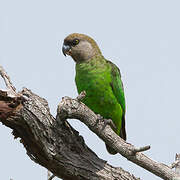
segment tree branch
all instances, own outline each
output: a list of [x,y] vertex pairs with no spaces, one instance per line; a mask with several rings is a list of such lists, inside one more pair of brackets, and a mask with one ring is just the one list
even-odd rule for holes
[[48,169],[47,178],[47,180],[52,180],[55,176],[56,175],[51,175],[51,173]]
[[66,97],[61,101],[61,102],[58,107],[58,113],[59,119],[69,119],[67,118],[74,119],[74,118],[78,119],[89,127],[89,129],[99,136],[105,143],[112,147],[116,151],[129,160],[149,171],[163,179],[170,180],[171,180],[180,176],[170,169],[167,165],[154,161],[148,157],[141,153],[141,151],[144,151],[150,149],[150,146],[148,146],[137,148],[121,139],[110,127],[111,126],[106,126],[104,129],[103,120],[99,123],[98,116],[86,106],[82,103],[76,100],[77,99],[73,99]]
[[175,168],[175,172],[180,175],[180,154],[176,154],[175,158],[175,162],[171,164],[170,168],[173,168],[171,169]]
[[146,151],[150,149],[150,146],[149,145],[147,146],[136,148],[135,147],[132,151],[133,154],[134,152],[134,156],[137,152],[141,152]]
[[[75,118],[80,120],[84,123],[104,141],[118,152],[129,160],[153,173],[162,178],[168,180],[172,180],[179,177],[179,175],[172,171],[169,167],[164,164],[156,162],[152,160],[140,152],[147,150],[151,147],[147,146],[141,148],[137,148],[126,142],[114,133],[114,131],[108,125],[104,127],[104,119],[98,120],[98,116],[80,101],[83,97],[83,96],[73,99],[67,97],[63,98],[58,107],[56,119],[50,114],[50,112],[47,101],[33,93],[25,87],[19,94],[15,93],[15,97],[9,96],[7,92],[0,90],[0,121],[5,125],[13,130],[13,134],[15,138],[20,137],[23,144],[27,151],[27,155],[35,162],[45,167],[52,172],[56,176],[68,180],[72,179],[77,180],[89,180],[87,179],[96,180],[100,179],[103,180],[137,180],[134,176],[120,168],[113,167],[103,160],[97,157],[97,155],[91,150],[88,147],[85,143],[83,137],[75,130],[74,130],[66,120],[68,118],[72,119]],[[1,76],[5,76],[2,72]],[[8,88],[12,88],[7,85]]]
[[18,95],[16,93],[16,89],[13,85],[10,79],[10,78],[2,66],[0,66],[0,74],[2,78],[3,78],[6,85],[7,89],[9,93],[8,95],[10,96],[11,94],[12,97]]
[[[47,101],[33,93],[25,88],[14,97],[9,96],[6,91],[0,90],[0,121],[6,126],[13,130],[13,135],[17,138],[21,138],[21,142],[24,146],[26,148],[27,154],[33,161],[45,167],[50,171],[56,176],[65,180],[100,180],[138,180],[135,177],[121,168],[113,167],[103,160],[98,157],[85,143],[83,137],[79,135],[79,133],[70,126],[70,124],[59,116],[58,115],[56,120],[50,113]],[[23,98],[19,98],[20,94]]]

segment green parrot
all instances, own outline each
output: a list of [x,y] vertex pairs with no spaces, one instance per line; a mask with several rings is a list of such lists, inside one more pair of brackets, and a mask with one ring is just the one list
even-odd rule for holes
[[[125,104],[125,100],[123,84],[121,80],[121,75],[119,70],[117,66],[104,58],[96,42],[90,37],[86,35],[77,33],[73,33],[66,37],[63,44],[62,50],[64,55],[70,55],[76,63],[76,73],[75,80],[78,92],[86,91],[86,97],[81,101],[85,104],[92,110],[96,113],[102,116],[107,119],[111,119],[116,126],[115,133],[125,140],[126,140],[125,119],[125,110],[126,112]],[[118,153],[106,144],[107,151],[111,154],[115,154]]]

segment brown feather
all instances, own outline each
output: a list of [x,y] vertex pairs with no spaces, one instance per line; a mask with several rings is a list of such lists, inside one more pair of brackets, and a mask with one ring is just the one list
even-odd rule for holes
[[64,39],[64,42],[68,41],[72,41],[77,38],[77,39],[82,40],[86,40],[91,43],[92,46],[96,49],[97,53],[97,54],[101,54],[101,52],[96,42],[90,37],[84,34],[77,33],[73,33],[69,35]]

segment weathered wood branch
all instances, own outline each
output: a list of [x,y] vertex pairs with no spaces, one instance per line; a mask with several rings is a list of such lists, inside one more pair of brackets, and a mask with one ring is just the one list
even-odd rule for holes
[[110,127],[111,126],[107,126],[104,128],[103,124],[104,124],[103,120],[97,124],[98,119],[97,115],[83,104],[75,99],[72,99],[68,97],[65,97],[59,105],[58,108],[58,116],[62,119],[75,118],[80,120],[89,127],[89,129],[95,133],[105,142],[113,148],[124,157],[147,170],[160,177],[163,179],[170,180],[171,180],[180,176],[170,169],[167,165],[154,161],[139,151],[147,150],[151,147],[147,146],[141,148],[137,148],[121,139]]
[[61,120],[59,116],[57,116],[58,120],[54,118],[51,114],[46,100],[36,95],[29,90],[25,88],[20,92],[14,94],[14,97],[9,96],[7,92],[0,90],[0,121],[6,126],[13,130],[13,134],[16,138],[20,137],[22,142],[27,151],[27,155],[35,162],[45,167],[52,172],[56,176],[65,180],[112,180],[138,180],[134,176],[120,168],[113,167],[105,161],[101,159],[86,145],[82,136],[80,136],[78,132],[72,128],[68,122],[63,119]]
[[175,159],[176,164],[175,165],[175,172],[179,174],[180,176],[180,154],[176,154]]
[[18,95],[16,93],[16,89],[13,85],[10,79],[10,78],[6,72],[3,68],[4,67],[0,66],[0,74],[2,78],[3,78],[6,85],[8,91],[6,92],[8,92],[8,96],[13,96],[11,97]]
[[175,168],[175,172],[180,175],[180,154],[176,154],[175,158],[175,162],[173,162],[170,166],[171,169]]
[[47,180],[52,180],[55,176],[56,175],[51,175],[51,173],[48,169],[47,178]]
[[[126,179],[133,180],[137,179],[134,176],[120,168],[115,168],[110,165],[105,161],[98,158],[96,154],[88,148],[83,139],[76,130],[71,127],[67,121],[61,120],[56,120],[50,113],[46,100],[37,96],[27,89],[23,89],[22,94],[28,98],[25,102],[18,99],[10,98],[6,96],[0,90],[0,121],[5,125],[9,127],[13,130],[13,134],[16,138],[20,137],[23,144],[27,151],[28,156],[35,162],[45,167],[50,170],[53,174],[65,180],[69,180],[73,179],[82,180],[90,179],[92,180],[105,179],[109,180],[114,179]],[[7,108],[8,114],[3,110]],[[15,104],[14,101],[18,101]]]
[[[51,114],[46,100],[36,95],[26,88],[13,97],[9,96],[7,92],[0,90],[0,121],[5,125],[11,128],[15,137],[20,137],[23,144],[27,151],[27,155],[35,162],[45,167],[55,175],[66,180],[74,179],[75,180],[84,180],[88,179],[95,180],[99,179],[103,180],[133,180],[138,179],[121,168],[117,168],[113,167],[103,160],[97,157],[97,156],[93,151],[88,148],[83,139],[76,130],[74,130],[66,120],[68,118],[76,118],[80,120],[84,123],[103,140],[118,152],[129,160],[144,168],[162,178],[168,180],[173,180],[180,177],[172,169],[164,164],[153,161],[142,153],[140,151],[148,150],[151,147],[147,146],[141,148],[137,148],[121,139],[120,137],[116,135],[109,125],[104,127],[104,123],[103,119],[98,120],[98,116],[80,101],[85,96],[81,94],[78,98],[74,99],[64,97],[58,107],[58,112],[55,119]],[[11,89],[12,87],[7,87]]]

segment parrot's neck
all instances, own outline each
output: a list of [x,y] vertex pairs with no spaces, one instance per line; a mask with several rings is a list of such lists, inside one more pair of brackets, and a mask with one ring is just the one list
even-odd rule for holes
[[106,63],[106,61],[102,55],[101,56],[99,55],[97,56],[96,56],[86,61],[81,62],[77,63],[76,64],[76,72],[77,70],[80,71],[87,71],[91,70],[104,66]]

